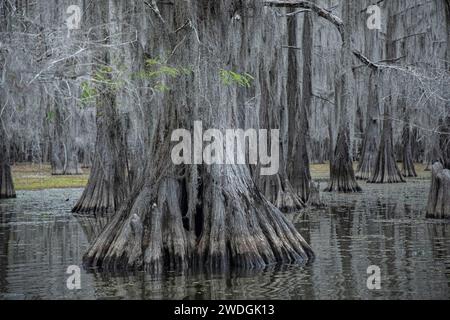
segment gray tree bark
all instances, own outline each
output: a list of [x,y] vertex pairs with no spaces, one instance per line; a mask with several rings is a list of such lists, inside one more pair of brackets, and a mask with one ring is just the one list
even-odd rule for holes
[[[0,65],[2,66],[0,74],[0,199],[5,198],[13,198],[16,196],[14,188],[10,164],[10,147],[6,129],[5,126],[6,121],[5,118],[7,102],[6,99],[6,69],[8,50],[1,45],[0,46]],[[0,16],[0,32],[5,33],[7,24],[2,12]],[[0,6],[1,9],[6,11],[6,4],[1,3]]]
[[[143,175],[124,204],[89,249],[84,258],[85,264],[110,269],[143,269],[157,273],[165,269],[184,269],[196,267],[227,269],[231,267],[256,268],[275,262],[304,263],[313,257],[312,250],[294,227],[280,211],[266,199],[256,185],[247,165],[174,165],[170,156],[171,149],[170,136],[172,131],[181,127],[192,128],[193,121],[201,117],[204,126],[216,128],[234,128],[247,121],[256,122],[259,112],[247,113],[237,97],[260,96],[259,77],[269,77],[270,59],[256,44],[264,43],[266,35],[270,34],[278,21],[271,15],[264,15],[261,2],[247,2],[236,5],[230,2],[200,0],[193,2],[174,2],[172,6],[154,8],[151,18],[156,27],[150,36],[148,48],[153,56],[159,52],[173,52],[174,61],[182,65],[191,64],[194,73],[186,78],[166,79],[171,91],[164,93],[149,111],[153,120],[148,150],[148,162]],[[218,69],[225,63],[234,70],[246,70],[255,76],[254,90],[221,85]],[[192,21],[191,27],[172,33],[187,21]],[[205,100],[211,102],[205,110]]]
[[402,135],[402,148],[403,146],[402,155],[402,172],[401,172],[404,177],[417,177],[417,175],[414,164],[413,160],[412,149],[412,136],[409,117],[405,109],[405,120]]
[[[450,218],[450,113],[450,109],[442,118],[439,128],[439,139],[435,146],[438,145],[439,161],[432,166],[432,179],[428,201],[427,210],[427,217],[439,219],[446,218]],[[445,10],[446,24],[447,30],[446,57],[445,66],[447,71],[450,71],[450,64],[449,60],[450,56],[450,33],[447,31],[450,26],[450,1],[444,1],[443,5]]]
[[49,140],[50,148],[50,161],[53,175],[77,175],[83,173],[78,158],[78,149],[75,142],[75,136],[73,133],[75,125],[74,121],[66,119],[67,115],[65,109],[62,99],[56,99],[57,102],[53,105],[53,108],[49,108],[49,112],[54,115],[52,118],[47,120],[50,124],[48,126],[50,142]]
[[351,48],[351,33],[348,26],[343,21],[349,22],[350,18],[350,1],[343,3],[343,20],[333,14],[329,11],[309,1],[302,1],[264,0],[265,5],[273,7],[299,8],[309,10],[332,23],[338,30],[341,36],[342,43],[342,47],[340,51],[340,67],[336,78],[335,93],[335,101],[338,130],[334,151],[330,155],[331,159],[330,164],[330,182],[325,191],[352,192],[360,192],[361,189],[356,181],[350,149],[349,110],[352,104],[351,95],[353,91],[353,78],[351,64],[351,57],[354,55],[368,65],[373,65],[370,61],[359,53]]
[[[300,198],[306,203],[310,195],[310,187],[311,181],[310,164],[308,151],[309,125],[309,118],[312,102],[312,53],[313,47],[312,28],[312,19],[309,13],[305,13],[303,21],[302,44],[301,51],[303,60],[301,101],[300,100],[297,86],[299,82],[297,68],[298,70],[297,54],[296,50],[289,50],[291,67],[289,67],[288,92],[288,99],[290,114],[290,128],[291,128],[289,145],[292,149],[291,154],[292,160],[289,162],[288,169],[290,180],[293,181],[293,186]],[[289,26],[290,39],[289,46],[293,47],[297,47],[297,41],[296,32],[297,28],[296,15],[290,18],[291,22]]]
[[432,168],[432,179],[427,208],[427,217],[429,218],[442,219],[446,218],[446,219],[450,218],[450,169],[445,169],[441,163],[435,163]]
[[439,143],[441,162],[446,169],[450,169],[450,115],[447,115],[441,122],[441,124],[439,128],[440,134],[439,139]]
[[[352,157],[350,153],[350,128],[349,113],[352,109],[354,86],[353,72],[351,65],[351,58],[353,54],[351,47],[351,34],[347,24],[342,24],[342,47],[340,53],[340,65],[336,79],[335,92],[335,97],[336,111],[338,118],[338,129],[335,147],[330,164],[330,181],[328,186],[324,191],[333,192],[333,191],[346,193],[359,192],[362,191],[356,180]],[[350,1],[343,3],[343,21],[349,22]]]
[[371,183],[394,183],[405,182],[397,165],[394,153],[392,125],[392,122],[390,110],[391,99],[388,100],[384,107],[383,127],[380,144],[373,174],[369,181]]
[[0,118],[0,199],[11,198],[15,198],[16,194],[14,188],[10,164],[9,153],[9,147],[8,138],[5,131],[3,123]]
[[[261,99],[260,114],[260,126],[263,128],[279,128],[281,132],[282,136],[280,143],[280,156],[279,171],[276,175],[257,178],[259,187],[270,202],[277,206],[284,213],[295,212],[302,210],[305,206],[304,202],[291,184],[291,180],[296,181],[294,177],[288,175],[289,165],[289,148],[293,145],[292,134],[297,128],[295,120],[299,109],[298,67],[297,53],[293,50],[289,50],[286,57],[286,51],[282,47],[284,44],[280,35],[275,35],[272,45],[277,47],[275,50],[275,58],[270,65],[270,72],[274,73],[278,73],[280,69],[285,68],[287,75],[287,84],[283,82],[282,87],[279,86],[280,80],[274,77],[265,77],[266,70],[260,70],[261,75],[260,80]],[[281,32],[286,31],[287,35],[287,42],[289,46],[296,46],[297,40],[297,16],[292,16],[287,18],[287,26],[276,32]],[[287,66],[282,65],[285,59],[287,60]]]
[[[385,102],[384,106],[383,127],[381,137],[381,141],[379,146],[377,158],[374,171],[369,181],[371,183],[394,183],[405,182],[397,165],[394,150],[392,116],[393,103],[392,96],[392,90],[387,90],[391,94]],[[392,15],[388,14],[386,50],[387,59],[394,59],[397,57],[397,53],[394,35],[395,25],[396,21]]]
[[362,180],[366,180],[370,179],[374,171],[376,162],[379,139],[379,130],[378,126],[379,106],[378,72],[372,70],[369,79],[369,95],[368,100],[366,122],[363,145],[361,154],[361,158],[359,162],[356,177]]
[[[99,71],[106,80],[98,82],[96,86],[97,95],[96,102],[96,120],[97,128],[95,153],[88,183],[81,197],[71,212],[85,214],[114,213],[126,198],[130,188],[127,176],[128,167],[126,138],[116,99],[116,91],[111,78],[111,73],[107,71],[113,62],[110,52],[104,50],[99,53],[97,59],[101,63],[92,71],[98,75]],[[93,5],[91,9],[93,13],[89,16],[93,20],[85,22],[97,26],[93,33],[94,40],[99,41],[107,47],[111,42],[110,36],[111,20],[115,19],[110,14],[115,1],[105,1]],[[98,25],[99,21],[103,22],[100,28]]]

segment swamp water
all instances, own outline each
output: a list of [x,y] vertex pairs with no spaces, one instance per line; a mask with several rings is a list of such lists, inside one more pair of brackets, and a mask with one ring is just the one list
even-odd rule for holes
[[[69,290],[66,285],[68,265],[79,265],[96,229],[102,228],[94,219],[74,217],[69,211],[83,190],[75,189],[33,191],[18,192],[18,198],[0,201],[0,299],[446,299],[450,299],[450,221],[425,220],[425,209],[429,186],[429,181],[416,180],[406,184],[388,185],[362,185],[365,193],[352,195],[322,193],[323,200],[329,204],[327,208],[290,216],[300,232],[311,245],[316,254],[315,262],[305,266],[286,265],[269,267],[264,270],[249,272],[234,271],[226,274],[201,274],[183,275],[169,272],[156,278],[142,273],[130,275],[113,275],[81,271],[81,290]],[[381,272],[381,290],[368,290],[367,285],[367,268],[372,265],[380,266]]]

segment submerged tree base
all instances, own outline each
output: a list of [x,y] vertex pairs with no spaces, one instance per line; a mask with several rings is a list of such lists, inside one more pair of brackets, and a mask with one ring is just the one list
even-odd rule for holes
[[428,202],[427,211],[427,218],[446,219],[450,219],[450,170],[444,168],[441,163],[435,163],[432,168],[432,180]]
[[[144,184],[141,189],[133,194],[92,245],[84,257],[85,266],[100,267],[107,270],[143,270],[154,273],[158,273],[164,270],[184,270],[188,268],[203,267],[219,270],[225,270],[232,267],[247,269],[259,268],[273,263],[305,263],[314,257],[312,250],[295,228],[279,210],[260,194],[250,177],[245,174],[245,169],[235,167],[219,177],[213,172],[202,172],[202,185],[197,195],[188,194],[183,181],[168,177],[147,180],[160,182]],[[187,204],[192,202],[192,195],[198,200],[195,211],[189,210]]]
[[383,127],[381,140],[375,165],[372,177],[369,179],[368,183],[404,183],[405,181],[397,165],[394,154],[392,121],[390,117],[390,107],[388,103],[385,107],[383,123]]
[[[16,194],[14,188],[12,184],[12,180],[11,182],[7,182],[3,181],[5,182],[0,182],[0,199],[3,199],[16,198]],[[4,180],[5,176],[0,179]]]
[[383,152],[379,152],[381,153],[377,162],[377,166],[373,175],[367,183],[402,183],[406,182],[403,177],[395,162],[392,154],[390,159],[388,159],[389,155],[387,155]]
[[115,194],[114,186],[109,179],[105,179],[103,170],[100,166],[92,167],[92,171],[87,185],[81,197],[72,210],[73,213],[84,214],[102,214],[115,211],[115,205],[116,205],[114,196]]
[[359,169],[356,174],[356,179],[359,180],[366,181],[370,179],[373,174],[371,170],[372,170],[372,165],[365,162]]
[[311,180],[310,186],[310,190],[309,197],[307,202],[307,206],[312,207],[318,208],[325,207],[325,203],[322,200],[320,194],[320,183],[316,183],[312,181]]
[[10,165],[5,162],[7,161],[1,161],[3,162],[0,166],[0,199],[15,198],[16,196],[12,176],[11,169]]
[[349,154],[348,137],[348,133],[346,129],[344,129],[339,132],[335,151],[334,158],[331,163],[330,174],[331,178],[328,187],[323,191],[328,192],[356,193],[362,191],[356,180],[352,162],[351,158]]
[[323,191],[328,192],[354,193],[362,192],[361,188],[358,184],[355,177],[353,172],[353,168],[351,169],[343,163],[338,163],[333,165],[334,167],[332,170],[333,172],[329,186]]

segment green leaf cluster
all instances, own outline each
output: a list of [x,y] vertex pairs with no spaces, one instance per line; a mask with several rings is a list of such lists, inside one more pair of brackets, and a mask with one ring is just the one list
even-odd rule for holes
[[83,105],[84,106],[94,101],[95,96],[97,93],[96,89],[90,85],[88,81],[83,81],[81,84],[81,101]]
[[254,78],[251,74],[245,73],[241,74],[233,71],[222,69],[221,68],[219,73],[221,81],[224,85],[225,85],[229,86],[234,85],[247,88],[251,87]]
[[150,58],[145,61],[145,69],[133,75],[133,79],[149,80],[153,82],[152,88],[156,91],[160,92],[164,92],[169,90],[170,88],[161,81],[165,78],[170,78],[174,79],[183,76],[187,76],[193,73],[190,68],[181,66],[182,67],[177,67],[168,65],[162,58],[158,57],[156,58]]

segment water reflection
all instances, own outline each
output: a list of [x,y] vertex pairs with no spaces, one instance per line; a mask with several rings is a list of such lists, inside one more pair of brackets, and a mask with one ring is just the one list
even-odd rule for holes
[[[70,299],[288,299],[417,299],[421,298],[450,299],[450,222],[425,219],[424,211],[428,186],[427,182],[411,183],[391,186],[372,185],[364,186],[366,191],[361,195],[324,194],[323,198],[330,204],[328,208],[307,212],[290,217],[302,234],[312,246],[317,256],[314,263],[303,267],[290,265],[273,266],[257,271],[234,271],[227,273],[167,273],[157,277],[140,273],[115,275],[92,271],[82,271],[82,290],[72,292],[66,288],[66,270],[69,265],[81,265],[82,257],[90,242],[100,231],[106,223],[107,217],[72,216],[70,209],[82,192],[78,189],[20,192],[17,199],[0,201],[0,299],[41,299],[45,298]],[[378,291],[367,290],[367,267],[371,265],[378,265],[382,272],[382,289]]]
[[93,216],[82,214],[74,214],[74,216],[77,220],[83,230],[85,236],[86,236],[88,243],[91,243],[101,232],[104,229],[111,217],[112,216],[106,215],[97,215]]

